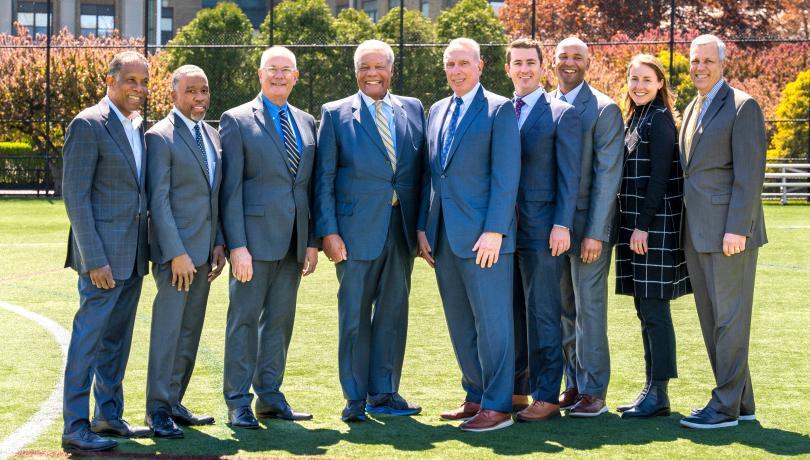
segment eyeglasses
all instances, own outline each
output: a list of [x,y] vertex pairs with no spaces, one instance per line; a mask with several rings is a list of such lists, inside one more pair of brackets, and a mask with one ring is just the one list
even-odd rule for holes
[[265,67],[264,69],[268,74],[272,75],[276,75],[277,73],[281,73],[283,76],[288,77],[293,73],[293,69],[290,67],[286,67],[278,68],[274,66],[269,66],[271,67]]

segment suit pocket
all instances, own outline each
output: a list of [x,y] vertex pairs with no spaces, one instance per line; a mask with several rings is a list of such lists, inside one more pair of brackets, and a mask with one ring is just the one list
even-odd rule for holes
[[263,205],[245,205],[244,214],[250,216],[264,216],[265,212]]
[[730,200],[731,194],[721,194],[719,195],[712,195],[711,198],[711,203],[714,205],[726,205],[730,203]]

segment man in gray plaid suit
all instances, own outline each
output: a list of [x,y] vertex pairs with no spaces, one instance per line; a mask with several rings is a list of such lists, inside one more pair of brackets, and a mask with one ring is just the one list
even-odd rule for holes
[[[143,142],[142,119],[137,111],[145,101],[148,81],[148,64],[143,55],[130,51],[117,54],[110,64],[106,78],[107,94],[98,104],[81,112],[68,126],[63,151],[63,187],[64,201],[71,226],[66,264],[77,271],[80,306],[74,318],[65,372],[63,409],[64,427],[61,445],[67,450],[98,451],[116,448],[117,442],[98,435],[107,434],[125,437],[150,435],[149,429],[131,427],[123,418],[123,380],[129,353],[135,314],[144,277],[148,271],[146,195],[144,181],[146,150]],[[93,424],[89,423],[89,394],[92,385],[96,402]]]

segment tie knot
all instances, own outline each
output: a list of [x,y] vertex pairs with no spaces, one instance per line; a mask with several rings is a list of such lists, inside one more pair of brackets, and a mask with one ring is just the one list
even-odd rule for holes
[[515,102],[515,106],[518,110],[525,106],[526,104],[522,97],[516,97]]
[[459,97],[455,96],[457,97],[454,97],[454,102],[455,102],[458,107],[459,105],[459,107],[463,105],[463,99]]
[[195,134],[200,133],[200,128],[199,123],[195,123],[194,128]]

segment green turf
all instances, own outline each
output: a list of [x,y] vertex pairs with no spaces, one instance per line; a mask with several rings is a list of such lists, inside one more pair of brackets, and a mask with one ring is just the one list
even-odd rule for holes
[[[806,395],[810,393],[810,333],[810,205],[765,206],[770,243],[761,250],[752,330],[750,363],[756,396],[758,423],[746,423],[736,428],[706,432],[682,429],[676,421],[692,408],[704,406],[710,395],[712,379],[691,296],[674,302],[673,313],[677,335],[679,378],[671,383],[672,417],[624,422],[613,413],[591,420],[564,419],[546,424],[518,425],[492,434],[468,434],[438,419],[438,413],[457,404],[464,398],[433,274],[423,261],[417,260],[413,280],[408,344],[401,393],[425,407],[422,415],[411,418],[380,417],[363,424],[347,426],[338,419],[343,402],[337,375],[337,333],[336,280],[333,268],[323,257],[316,273],[302,282],[296,322],[283,389],[295,408],[312,412],[316,419],[299,423],[269,421],[259,431],[233,431],[225,425],[226,409],[221,396],[224,329],[227,306],[227,288],[224,277],[213,284],[197,367],[184,403],[194,411],[214,414],[217,424],[199,429],[187,429],[185,441],[145,440],[123,442],[118,451],[148,454],[278,456],[323,456],[341,458],[477,458],[497,455],[528,456],[551,454],[609,457],[651,456],[672,457],[755,457],[771,455],[810,455],[810,425]],[[76,274],[60,268],[64,259],[67,222],[61,201],[0,200],[0,250],[6,263],[0,274],[0,298],[46,316],[69,328],[77,303]],[[23,422],[52,390],[59,360],[55,342],[35,326],[2,314],[3,323],[2,344],[24,343],[33,353],[5,352],[0,360],[0,383],[4,398],[22,401],[2,408],[0,437],[13,430],[4,425]],[[643,361],[638,322],[629,297],[610,296],[609,329],[613,376],[607,399],[610,408],[633,399],[643,380]],[[145,280],[125,386],[126,416],[132,422],[142,423],[151,303],[155,290],[151,276]],[[29,455],[59,451],[60,420],[28,448]],[[32,360],[41,370],[36,377],[7,375],[21,371],[20,359]]]

